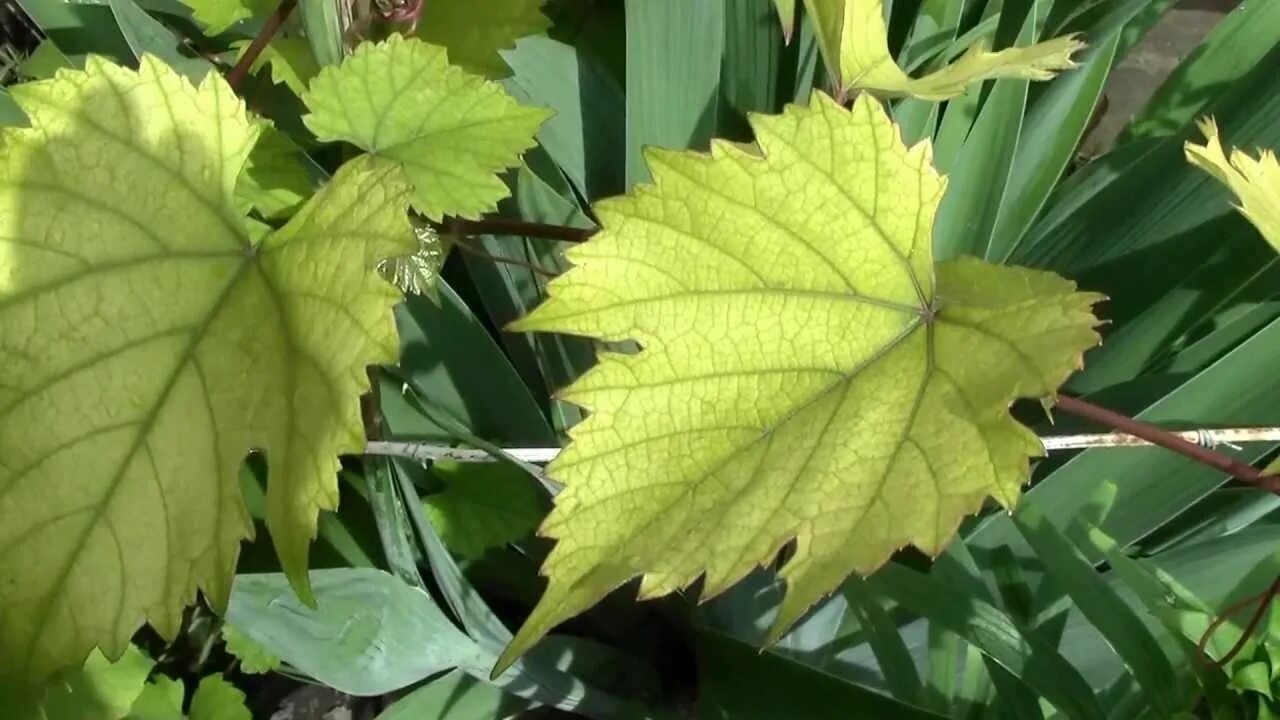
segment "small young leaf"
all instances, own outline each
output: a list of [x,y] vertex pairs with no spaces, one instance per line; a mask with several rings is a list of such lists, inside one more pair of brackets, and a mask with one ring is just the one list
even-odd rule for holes
[[418,36],[427,42],[444,47],[447,51],[450,63],[471,72],[493,79],[499,79],[511,75],[511,71],[497,51],[513,48],[519,38],[545,32],[551,23],[541,12],[542,0],[486,0],[482,4],[470,0],[426,0],[418,28]]
[[137,626],[148,620],[167,638],[177,633],[183,607],[200,588],[216,607],[226,602],[241,540],[252,531],[240,494],[239,469],[249,450],[263,450],[269,467],[266,521],[283,565],[305,598],[308,544],[315,535],[318,511],[337,505],[337,456],[364,448],[357,398],[367,389],[366,365],[394,361],[399,350],[391,308],[400,295],[372,270],[379,259],[409,251],[413,239],[405,211],[410,187],[396,164],[368,157],[347,164],[283,229],[270,233],[243,220],[233,189],[259,132],[226,82],[212,73],[197,88],[150,55],[136,72],[91,57],[83,71],[12,89],[34,127],[0,131],[0,365],[0,663],[0,686],[33,684],[100,647],[109,656],[123,651]]
[[278,3],[273,0],[180,0],[191,9],[193,16],[202,26],[207,37],[217,35],[225,31],[238,22],[257,17],[267,17]]
[[[265,65],[270,64],[273,83],[286,85],[293,93],[299,96],[304,94],[309,83],[320,70],[309,41],[305,38],[274,38],[263,50],[251,67],[251,73],[258,73]],[[244,55],[252,41],[245,40],[232,43],[232,47],[237,50],[237,60]]]
[[897,64],[890,53],[883,0],[806,0],[807,6],[817,22],[820,45],[829,68],[835,71],[841,90],[860,89],[891,96],[908,95],[928,100],[943,100],[962,94],[970,83],[996,78],[1050,79],[1058,71],[1076,67],[1071,56],[1085,45],[1072,34],[1025,47],[1017,47],[991,52],[986,42],[978,42],[956,61],[922,78],[910,78]]
[[252,720],[251,713],[245,705],[245,694],[218,674],[203,677],[192,698],[189,720]]
[[[128,645],[121,659],[111,662],[98,650],[92,651],[82,666],[62,673],[48,683],[42,694],[37,696],[36,706],[28,714],[16,713],[19,718],[40,718],[50,720],[117,720],[126,716],[133,704],[144,691],[147,677],[153,665],[153,661],[135,647]],[[8,686],[0,686],[0,698],[7,698]]]
[[262,674],[275,671],[280,668],[281,662],[280,658],[245,634],[237,630],[231,624],[224,624],[221,630],[227,652],[238,659],[241,671],[250,674]]
[[438,462],[431,467],[431,473],[444,482],[444,490],[424,497],[427,512],[449,549],[463,558],[478,558],[488,549],[519,539],[532,532],[542,517],[541,492],[535,483],[521,471],[503,464],[460,465],[456,463]]
[[[400,161],[415,187],[414,206],[429,218],[438,221],[446,214],[472,219],[494,208],[509,191],[495,173],[518,164],[519,155],[534,144],[533,135],[549,114],[546,110],[519,106],[499,85],[449,65],[444,49],[394,34],[386,42],[363,44],[339,66],[323,68],[303,98],[311,112],[303,121],[323,141],[346,140],[373,154]],[[350,98],[363,98],[363,102],[353,103]]]
[[643,598],[670,593],[705,573],[705,594],[716,595],[795,539],[796,551],[781,572],[789,587],[769,638],[774,639],[851,571],[870,572],[906,543],[937,554],[963,518],[990,497],[1011,508],[1028,476],[1029,458],[1044,452],[1036,436],[1007,413],[1013,399],[1050,396],[1098,340],[1090,308],[1099,298],[1050,273],[994,266],[968,258],[933,266],[929,235],[945,181],[931,168],[928,144],[906,148],[879,102],[861,94],[848,111],[819,93],[812,106],[751,120],[762,156],[716,141],[709,155],[654,150],[648,156],[655,183],[596,206],[605,230],[567,254],[576,267],[550,284],[550,299],[515,326],[522,330],[565,332],[613,341],[634,340],[644,349],[635,355],[609,353],[561,396],[592,411],[548,472],[566,486],[540,532],[560,540],[544,564],[549,589],[502,660],[509,662],[557,623],[588,608],[609,591],[639,574]]
[[158,675],[155,679],[147,684],[128,712],[128,720],[185,720],[183,709],[186,688],[182,682],[163,675]]
[[1238,209],[1255,225],[1266,240],[1280,251],[1280,163],[1272,149],[1260,149],[1257,159],[1238,149],[1232,149],[1229,159],[1222,145],[1216,123],[1207,117],[1197,124],[1206,138],[1204,146],[1189,141],[1184,145],[1187,158],[1194,165],[1208,172],[1228,187],[1240,202]]

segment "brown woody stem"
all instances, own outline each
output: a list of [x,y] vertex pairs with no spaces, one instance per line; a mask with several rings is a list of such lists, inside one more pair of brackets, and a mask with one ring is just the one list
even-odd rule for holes
[[245,52],[226,75],[226,80],[233,90],[238,91],[240,85],[248,74],[251,68],[280,29],[297,4],[297,0],[282,0],[271,16],[267,18],[258,34],[253,40]]
[[548,239],[574,243],[586,242],[597,230],[566,226],[538,223],[506,218],[486,218],[479,220],[468,220],[456,218],[448,218],[444,223],[436,224],[437,232],[459,235],[508,235]]
[[1280,477],[1267,475],[1258,469],[1224,454],[1199,446],[1165,430],[1101,407],[1080,399],[1066,396],[1058,396],[1056,403],[1057,407],[1067,412],[1093,421],[1175,452],[1241,480],[1253,484],[1276,494],[1280,494]]

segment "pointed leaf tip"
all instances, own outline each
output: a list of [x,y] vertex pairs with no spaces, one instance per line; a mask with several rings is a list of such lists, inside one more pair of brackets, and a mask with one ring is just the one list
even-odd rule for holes
[[1216,121],[1210,117],[1202,117],[1196,123],[1205,138],[1204,143],[1199,145],[1187,140],[1184,146],[1188,162],[1218,178],[1238,199],[1237,209],[1252,223],[1272,246],[1280,251],[1280,163],[1272,149],[1260,149],[1256,158],[1238,149],[1232,149],[1229,156],[1223,146]]

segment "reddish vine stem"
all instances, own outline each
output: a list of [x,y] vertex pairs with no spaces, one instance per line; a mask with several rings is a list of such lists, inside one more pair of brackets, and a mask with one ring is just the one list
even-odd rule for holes
[[574,243],[584,242],[596,233],[596,229],[588,229],[566,226],[531,222],[507,218],[486,218],[479,220],[468,220],[456,218],[451,218],[442,223],[436,224],[437,232],[461,235],[508,235],[548,239]]
[[533,264],[521,260],[494,255],[472,246],[468,242],[460,240],[453,245],[462,251],[493,262],[522,267],[542,276],[552,278],[556,277],[556,273],[548,271]]
[[[1280,577],[1277,577],[1265,592],[1251,596],[1235,603],[1221,611],[1206,629],[1197,645],[1198,654],[1201,660],[1220,667],[1224,666],[1242,650],[1249,638],[1253,636],[1262,618],[1280,591]],[[1257,606],[1247,625],[1243,629],[1240,637],[1228,652],[1215,662],[1208,654],[1207,646],[1215,631],[1234,614],[1255,603]]]
[[253,65],[282,26],[297,4],[297,0],[282,0],[271,16],[267,18],[258,34],[253,40],[245,52],[227,74],[225,79],[232,89],[238,92],[240,85],[248,74]]
[[1066,396],[1058,396],[1056,406],[1067,412],[1094,421],[1177,453],[1246,482],[1253,484],[1276,494],[1280,494],[1280,477],[1271,476],[1245,463],[1218,452],[1189,442],[1174,434],[1157,427],[1101,407],[1080,399]]

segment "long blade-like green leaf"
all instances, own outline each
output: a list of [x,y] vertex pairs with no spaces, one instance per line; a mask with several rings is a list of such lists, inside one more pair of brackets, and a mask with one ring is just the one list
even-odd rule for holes
[[969,595],[962,595],[924,574],[891,562],[870,578],[871,586],[921,616],[943,625],[980,649],[1071,718],[1102,718],[1103,714],[1089,686],[1071,664],[1054,649],[1033,636],[1024,634],[1009,617],[988,603]]
[[1159,645],[1131,609],[1114,591],[1036,507],[1034,501],[1022,505],[1014,516],[1014,523],[1047,568],[1051,575],[1127,664],[1151,704],[1167,716],[1176,711],[1175,700],[1179,694],[1173,669]]

